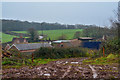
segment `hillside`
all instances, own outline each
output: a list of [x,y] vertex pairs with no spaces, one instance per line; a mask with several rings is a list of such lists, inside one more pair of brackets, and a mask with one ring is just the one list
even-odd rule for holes
[[2,33],[2,43],[6,43],[7,42],[12,41],[13,37],[17,37],[12,35]]
[[[74,35],[75,32],[78,31],[82,31],[82,29],[65,29],[61,30],[45,30],[42,32],[46,35],[47,35],[48,40],[50,38],[52,40],[54,40],[59,39],[57,38],[63,34],[65,34],[68,40],[69,39],[73,39]],[[13,40],[11,39],[14,37],[19,37],[17,36],[11,35],[3,33],[2,34],[2,43],[5,43]],[[27,35],[27,31],[13,31],[11,32],[20,33],[26,33]],[[39,32],[40,35],[41,33],[41,31],[37,31]]]
[[64,24],[55,23],[51,23],[41,22],[43,23],[33,22],[24,21],[14,20],[4,20],[3,18],[2,23],[2,29],[4,32],[7,31],[24,31],[30,29],[28,28],[33,28],[37,30],[50,30],[65,29],[84,29],[92,26],[94,25],[85,25],[77,24],[77,26],[75,25],[67,25],[67,26]]
[[[43,33],[48,36],[46,37],[49,38],[53,40],[58,39],[58,37],[62,35],[62,34],[66,35],[67,39],[73,39],[74,35],[76,31],[82,31],[82,29],[64,29],[60,30],[44,30]],[[27,31],[14,31],[12,32],[21,33],[27,33]],[[42,31],[38,31],[40,35],[42,32]]]

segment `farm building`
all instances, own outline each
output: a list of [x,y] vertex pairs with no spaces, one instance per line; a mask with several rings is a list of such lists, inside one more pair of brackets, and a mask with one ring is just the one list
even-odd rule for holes
[[28,43],[28,40],[27,42],[26,38],[21,37],[19,38],[13,38],[12,43],[13,44],[19,44],[24,43]]
[[73,47],[78,47],[82,45],[82,41],[77,39],[73,39],[72,41],[71,39],[71,45],[72,43]]
[[100,47],[101,42],[99,41],[93,41],[89,42],[84,42],[82,43],[82,47],[86,48],[95,49],[99,49]]
[[53,47],[48,43],[30,43],[26,44],[14,44],[8,49],[11,50],[12,49],[17,50],[24,53],[24,52],[31,53],[35,51],[37,49],[41,47]]
[[63,48],[72,47],[79,47],[81,43],[81,41],[77,39],[72,39],[74,40],[61,40],[53,41],[52,43],[54,47],[65,47]]
[[96,38],[88,37],[79,37],[78,40],[84,41],[88,41],[93,40]]
[[52,44],[54,47],[65,47],[63,48],[67,47],[71,47],[72,45],[70,42],[70,40],[56,40],[58,41],[53,41]]
[[54,47],[61,47],[65,48],[70,47],[80,47],[94,49],[99,49],[100,47],[101,42],[99,41],[92,41],[96,38],[86,37],[79,37],[81,38],[70,40],[61,40],[53,41],[52,44]]
[[89,37],[80,37],[77,39],[82,41],[80,48],[81,47],[93,49],[99,49],[100,47],[101,42],[99,41],[92,41],[96,39],[95,38]]

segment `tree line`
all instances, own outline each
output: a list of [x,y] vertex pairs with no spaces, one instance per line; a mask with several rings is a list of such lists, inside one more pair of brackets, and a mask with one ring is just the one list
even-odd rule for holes
[[37,30],[50,30],[65,29],[85,29],[89,27],[93,27],[96,25],[84,25],[80,24],[72,25],[69,24],[69,25],[57,23],[51,23],[41,22],[43,23],[33,22],[24,21],[16,20],[8,20],[2,19],[2,30],[3,32],[8,31],[25,31],[26,29],[26,31],[31,28],[33,28]]
[[89,27],[85,29],[82,31],[78,31],[74,34],[74,38],[83,37],[88,37],[101,38],[104,36],[102,35],[109,37],[109,38],[113,38],[117,36],[118,36],[118,32],[117,27],[116,28],[114,24],[114,26],[112,25],[109,27]]

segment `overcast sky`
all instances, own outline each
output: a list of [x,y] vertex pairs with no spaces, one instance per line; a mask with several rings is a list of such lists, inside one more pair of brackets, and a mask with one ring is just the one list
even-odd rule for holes
[[3,2],[2,5],[2,18],[5,19],[10,19],[26,21],[43,22],[47,22],[52,23],[56,22],[64,24],[93,24],[102,26],[106,25],[110,25],[109,19],[112,18],[116,17],[114,11],[114,10],[117,11],[117,2]]

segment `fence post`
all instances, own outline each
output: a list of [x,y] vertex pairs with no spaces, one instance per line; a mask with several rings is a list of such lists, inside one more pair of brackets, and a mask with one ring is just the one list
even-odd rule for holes
[[105,48],[103,46],[103,55],[105,58]]
[[35,62],[33,60],[34,58],[34,54],[32,52],[32,62]]
[[20,53],[19,51],[18,56],[20,59]]

